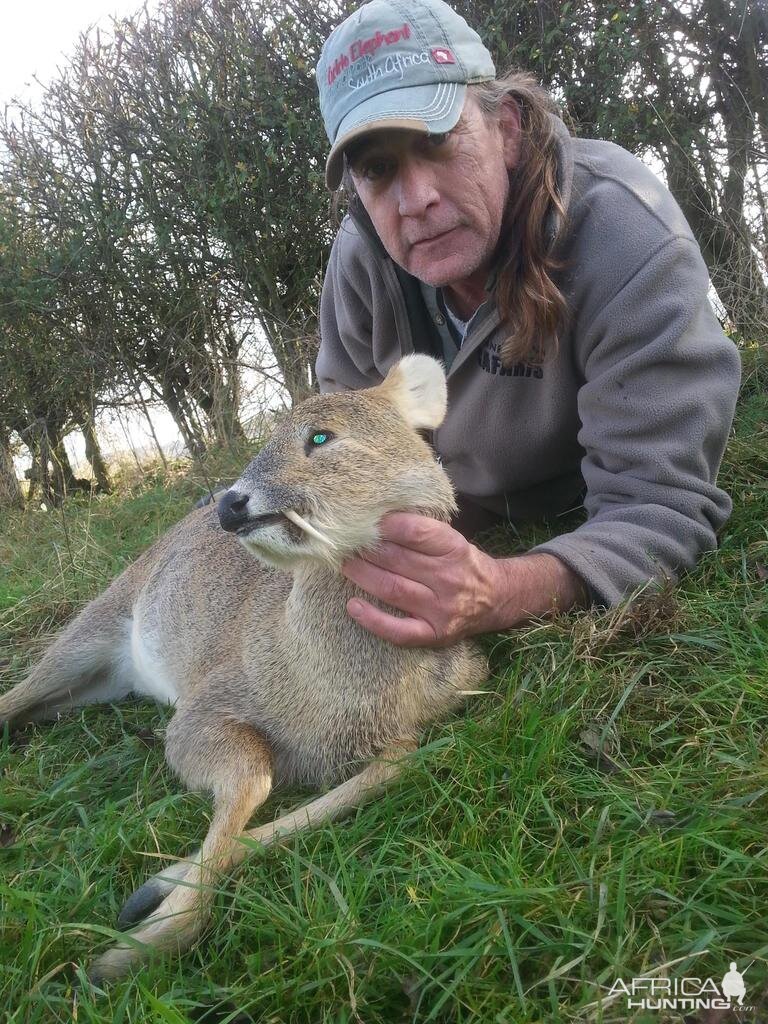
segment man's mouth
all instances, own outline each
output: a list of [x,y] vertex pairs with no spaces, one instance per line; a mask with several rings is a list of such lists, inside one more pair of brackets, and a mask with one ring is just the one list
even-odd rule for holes
[[440,240],[446,236],[454,230],[452,227],[437,234],[419,239],[411,243],[412,248],[420,245],[432,243]]

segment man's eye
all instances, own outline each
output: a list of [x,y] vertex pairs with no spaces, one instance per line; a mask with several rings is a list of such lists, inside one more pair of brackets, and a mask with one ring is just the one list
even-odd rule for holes
[[427,143],[430,147],[437,148],[443,145],[448,139],[450,133],[446,132],[444,133],[430,133],[427,137]]
[[365,160],[356,171],[357,175],[370,181],[375,181],[386,177],[394,171],[395,165],[395,161],[391,159],[383,157],[372,157]]

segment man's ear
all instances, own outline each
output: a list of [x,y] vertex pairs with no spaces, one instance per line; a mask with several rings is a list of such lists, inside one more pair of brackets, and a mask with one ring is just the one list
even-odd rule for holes
[[520,157],[521,135],[521,113],[519,104],[512,96],[506,95],[502,101],[499,111],[499,127],[502,134],[504,159],[508,170],[512,170],[516,167]]

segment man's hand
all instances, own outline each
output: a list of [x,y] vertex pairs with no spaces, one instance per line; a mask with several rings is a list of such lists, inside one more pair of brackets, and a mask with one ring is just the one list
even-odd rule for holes
[[494,559],[473,545],[449,525],[419,514],[393,513],[384,517],[380,523],[381,542],[377,547],[343,563],[342,572],[350,580],[381,601],[406,613],[406,618],[395,617],[364,600],[352,597],[346,606],[349,614],[361,625],[379,637],[400,646],[440,647],[450,645],[465,637],[494,630],[508,628],[557,607],[571,607],[579,598],[580,580],[556,558],[543,553],[508,559]]

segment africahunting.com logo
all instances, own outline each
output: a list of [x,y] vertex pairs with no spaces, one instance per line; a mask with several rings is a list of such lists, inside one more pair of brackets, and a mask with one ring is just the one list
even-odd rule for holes
[[685,977],[679,978],[635,977],[627,981],[618,977],[610,989],[609,998],[626,1000],[626,1009],[687,1011],[694,1010],[719,1010],[752,1011],[755,1007],[745,1005],[746,991],[744,976],[751,963],[740,973],[735,962],[730,962],[730,968],[719,982],[712,978]]

